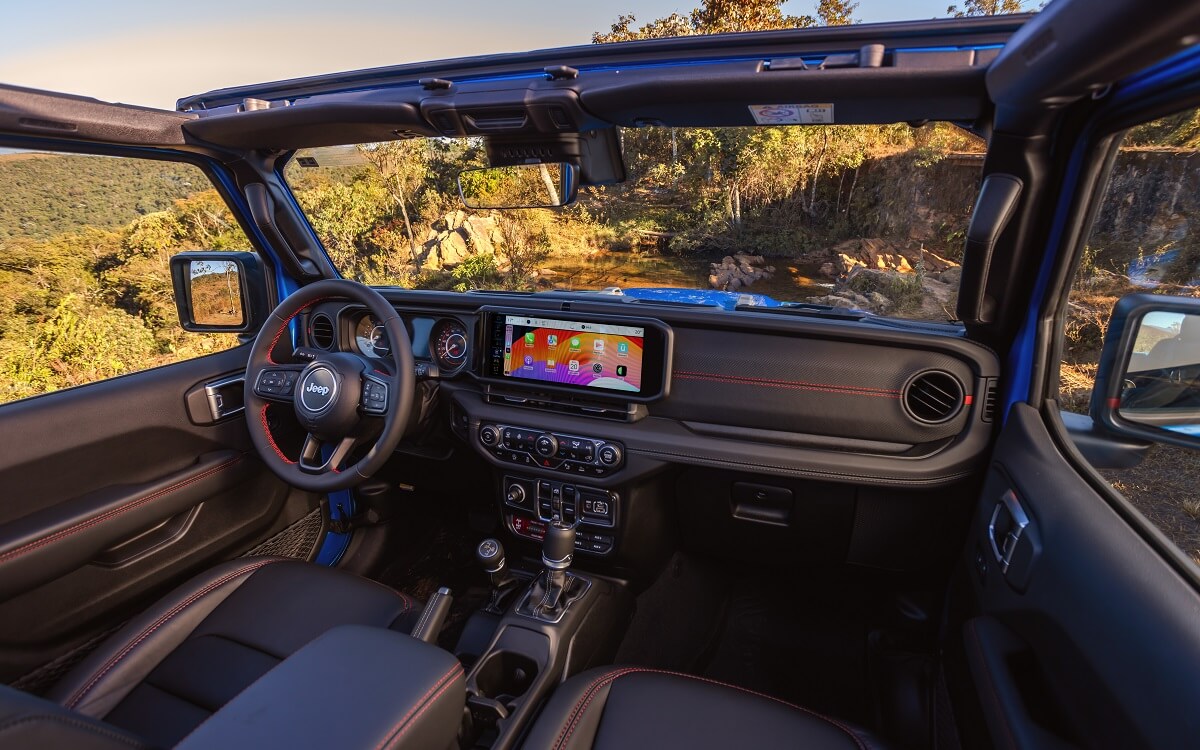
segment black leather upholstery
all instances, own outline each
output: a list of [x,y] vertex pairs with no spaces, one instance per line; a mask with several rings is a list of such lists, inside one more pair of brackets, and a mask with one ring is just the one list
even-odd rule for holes
[[335,626],[357,624],[409,632],[421,609],[411,598],[377,583],[328,568],[284,558],[245,558],[217,566],[177,589],[121,629],[58,683],[48,696],[70,710],[132,732],[159,746],[173,746],[206,718],[281,661]]
[[463,670],[454,655],[413,638],[378,628],[345,625],[320,636],[242,692],[188,736],[177,750],[256,750],[269,747],[296,750],[412,748],[422,750],[446,750],[454,744],[462,717],[466,694]]
[[67,710],[56,704],[0,684],[0,746],[9,750],[48,750],[54,748],[70,748],[74,750],[135,750],[151,747],[144,740],[114,727]]
[[866,750],[880,746],[865,733],[843,723],[762,694],[699,677],[651,669],[630,667],[597,669],[576,676],[559,687],[536,721],[523,746],[524,750],[645,749],[759,747],[793,747],[811,750]]

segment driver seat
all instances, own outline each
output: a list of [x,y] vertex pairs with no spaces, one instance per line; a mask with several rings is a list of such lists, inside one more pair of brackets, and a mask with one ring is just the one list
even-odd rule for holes
[[261,557],[240,559],[221,564],[177,588],[120,629],[71,670],[46,695],[70,710],[127,730],[162,748],[173,746],[244,689],[303,646],[339,625],[363,625],[412,633],[422,608],[410,597],[378,583],[348,573],[288,558]]

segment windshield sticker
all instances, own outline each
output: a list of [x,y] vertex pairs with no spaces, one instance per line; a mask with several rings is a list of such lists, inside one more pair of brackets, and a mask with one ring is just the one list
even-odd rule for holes
[[834,124],[834,103],[809,103],[803,104],[750,105],[749,109],[756,123],[760,125],[814,124]]

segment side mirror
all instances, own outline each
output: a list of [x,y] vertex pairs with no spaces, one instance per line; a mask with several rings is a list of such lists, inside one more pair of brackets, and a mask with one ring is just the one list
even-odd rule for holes
[[480,209],[547,208],[565,206],[575,200],[578,187],[577,167],[569,162],[541,163],[472,169],[461,172],[457,178],[461,199],[466,207]]
[[180,323],[184,330],[192,332],[207,332],[250,333],[258,329],[268,313],[267,306],[265,277],[258,256],[250,252],[184,252],[171,257],[170,264],[176,302]]
[[1200,449],[1200,298],[1180,297],[1138,293],[1122,297],[1115,306],[1106,335],[1090,407],[1093,420],[1113,434]]

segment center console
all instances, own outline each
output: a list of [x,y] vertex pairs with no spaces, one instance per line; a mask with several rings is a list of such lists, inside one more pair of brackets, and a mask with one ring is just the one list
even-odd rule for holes
[[639,536],[639,531],[628,528],[632,510],[649,503],[638,499],[658,489],[644,482],[664,464],[631,454],[624,440],[611,437],[614,422],[632,423],[648,415],[646,404],[665,397],[669,390],[673,333],[663,322],[647,318],[577,314],[564,311],[536,311],[501,308],[481,309],[482,355],[475,372],[484,389],[459,395],[457,407],[464,416],[455,420],[456,431],[497,469],[498,503],[504,528],[518,539],[541,544],[555,515],[575,528],[574,551],[584,560],[616,562],[627,535]]
[[[665,324],[651,319],[577,314],[563,310],[527,311],[487,307],[481,311],[481,358],[474,373],[482,388],[453,389],[452,424],[457,434],[495,469],[498,508],[505,531],[518,542],[517,565],[508,566],[500,539],[484,540],[476,554],[494,586],[491,602],[467,622],[455,653],[471,666],[467,679],[469,723],[463,733],[471,747],[512,748],[542,700],[563,680],[597,664],[610,663],[632,614],[631,571],[654,569],[667,545],[657,543],[668,531],[669,506],[661,501],[672,479],[663,461],[630,450],[632,424],[649,415],[647,405],[668,395],[673,334]],[[529,554],[537,545],[540,561]]]

